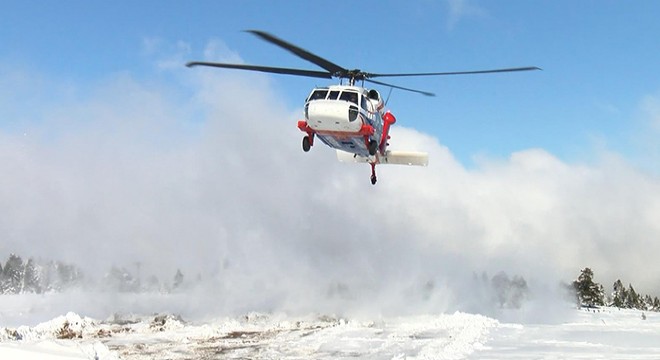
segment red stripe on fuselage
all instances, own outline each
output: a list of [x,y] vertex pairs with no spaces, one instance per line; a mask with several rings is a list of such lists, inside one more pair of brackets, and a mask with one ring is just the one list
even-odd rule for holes
[[360,130],[356,132],[339,131],[321,130],[315,130],[310,127],[305,120],[299,120],[298,123],[298,127],[301,131],[309,133],[313,133],[319,135],[325,135],[334,137],[339,138],[350,138],[358,136],[371,136],[375,132],[374,128],[370,125],[363,124]]

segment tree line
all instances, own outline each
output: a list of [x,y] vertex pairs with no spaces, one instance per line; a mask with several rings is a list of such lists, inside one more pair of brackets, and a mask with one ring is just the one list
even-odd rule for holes
[[144,281],[124,267],[113,266],[99,282],[85,277],[81,269],[74,265],[65,262],[30,258],[25,262],[21,256],[10,254],[4,265],[0,262],[0,294],[10,294],[62,292],[72,288],[86,287],[123,292],[168,292],[184,287],[184,277],[181,271],[177,270],[171,282],[162,282],[154,275],[150,276]]
[[[178,268],[171,281],[162,282],[153,274],[144,280],[139,277],[139,264],[137,264],[137,274],[124,267],[113,266],[99,282],[86,278],[79,267],[65,262],[30,258],[26,261],[16,254],[10,254],[4,265],[0,262],[0,294],[11,294],[61,292],[74,288],[88,288],[121,292],[169,292],[185,289],[187,285],[182,272]],[[630,283],[626,287],[621,280],[615,280],[610,293],[606,293],[604,286],[594,281],[594,272],[589,268],[584,268],[576,280],[565,286],[579,307],[589,307],[608,306],[649,311],[660,311],[660,298],[638,293]],[[485,272],[480,276],[474,275],[476,286],[500,308],[520,308],[529,297],[529,288],[524,278],[520,276],[509,277],[506,273],[501,272],[490,278]],[[428,291],[433,291],[433,282],[428,282],[424,288]]]
[[570,287],[574,294],[578,306],[590,307],[607,306],[620,308],[635,309],[649,311],[660,311],[660,300],[657,296],[643,295],[637,292],[631,283],[626,287],[619,278],[613,283],[612,292],[606,295],[603,285],[594,281],[594,273],[592,269],[588,268],[584,268],[578,277]]
[[38,262],[33,257],[25,261],[19,256],[11,254],[3,266],[0,263],[0,294],[38,293],[58,291],[62,291],[80,284],[83,279],[82,273],[76,266],[62,262],[56,261],[48,261]]

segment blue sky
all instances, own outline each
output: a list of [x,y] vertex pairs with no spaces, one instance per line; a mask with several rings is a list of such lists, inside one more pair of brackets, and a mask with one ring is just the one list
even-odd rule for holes
[[[158,41],[175,52],[177,43],[186,45],[188,59],[202,59],[205,46],[212,40],[220,40],[246,63],[316,69],[311,65],[240,30],[257,29],[268,31],[346,67],[378,72],[450,71],[533,65],[544,68],[543,72],[432,78],[391,79],[393,83],[435,92],[437,97],[431,98],[394,91],[389,105],[401,124],[434,135],[468,166],[475,156],[507,157],[512,151],[540,147],[567,161],[588,161],[599,148],[617,151],[643,166],[644,154],[653,150],[640,145],[639,134],[648,134],[646,120],[640,107],[646,96],[656,97],[660,92],[660,51],[658,14],[660,6],[656,1],[625,2],[621,1],[449,1],[372,1],[360,2],[340,1],[336,3],[289,1],[275,3],[264,1],[213,1],[189,3],[178,1],[103,2],[69,1],[63,3],[7,1],[2,4],[0,63],[6,72],[15,67],[60,82],[71,82],[84,88],[118,72],[127,72],[137,78],[168,83],[171,79],[154,67],[154,56],[145,49],[146,41]],[[312,79],[272,76],[275,87],[290,108],[298,107],[311,87],[325,83]]]

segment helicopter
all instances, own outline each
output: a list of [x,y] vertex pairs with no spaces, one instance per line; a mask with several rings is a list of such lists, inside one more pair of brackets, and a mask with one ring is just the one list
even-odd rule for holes
[[427,96],[436,96],[430,92],[413,89],[379,81],[372,79],[388,77],[437,76],[514,72],[534,70],[542,70],[536,66],[470,71],[411,73],[372,73],[357,69],[347,69],[286,41],[260,30],[245,30],[248,32],[295,55],[320,67],[323,71],[253,65],[197,61],[187,62],[186,67],[203,66],[328,79],[338,78],[340,84],[314,88],[305,100],[304,109],[304,120],[298,121],[297,126],[305,134],[302,140],[302,150],[307,153],[313,147],[317,138],[326,145],[337,150],[337,156],[340,161],[346,162],[367,163],[371,165],[371,182],[373,186],[377,183],[376,164],[394,164],[424,166],[428,166],[428,154],[421,152],[388,150],[390,137],[389,132],[396,119],[390,111],[385,109],[386,102],[377,90],[365,88],[365,82],[402,90],[416,93]]

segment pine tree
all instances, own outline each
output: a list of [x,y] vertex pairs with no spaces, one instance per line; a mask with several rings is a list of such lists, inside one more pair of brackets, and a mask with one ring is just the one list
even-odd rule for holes
[[579,303],[589,307],[601,306],[604,305],[604,293],[602,285],[593,282],[593,272],[589,267],[582,270],[580,275],[577,280],[573,282],[573,286],[576,290]]
[[184,276],[180,270],[178,268],[174,278],[173,288],[176,289],[180,287],[183,283]]
[[627,292],[628,296],[626,297],[625,306],[627,308],[632,309],[636,309],[640,308],[640,297],[636,292],[633,287],[632,284],[629,284],[629,287]]
[[627,297],[627,291],[619,278],[613,285],[613,289],[611,306],[615,306],[616,307],[621,308],[625,306],[625,301]]
[[653,303],[652,310],[657,312],[660,311],[660,299],[656,296],[653,301]]
[[4,294],[4,290],[5,286],[4,283],[5,281],[3,272],[3,268],[1,264],[0,265],[0,294]]
[[3,294],[17,294],[22,292],[23,279],[24,275],[24,269],[23,260],[18,256],[14,254],[10,254],[8,259],[3,270],[3,276],[4,280],[2,284],[3,288],[1,289]]
[[41,280],[41,267],[37,265],[33,259],[30,257],[25,265],[23,284],[23,291],[31,293],[42,293]]
[[517,309],[521,307],[528,294],[528,287],[526,282],[523,277],[515,275],[511,280],[506,273],[500,272],[492,278],[491,284],[494,291],[497,303],[502,308],[508,308]]
[[509,278],[507,274],[503,272],[500,272],[494,276],[491,281],[492,287],[495,293],[496,300],[499,307],[502,308],[507,307],[507,303],[509,296],[510,286],[510,282]]
[[53,261],[50,261],[44,265],[42,269],[42,290],[45,292],[58,292],[62,290],[62,285],[58,275],[57,268],[57,263]]
[[642,311],[643,310],[651,310],[653,307],[653,300],[650,295],[645,295],[643,299]]
[[84,278],[82,271],[74,265],[61,262],[57,262],[57,275],[63,291],[80,285]]
[[127,269],[113,266],[110,271],[105,277],[106,284],[110,289],[121,292],[137,292],[139,287],[137,281],[131,274]]
[[524,278],[516,275],[513,278],[511,282],[511,290],[512,288],[510,299],[510,303],[512,308],[519,309],[522,305],[524,301],[528,298],[529,289],[526,282]]

